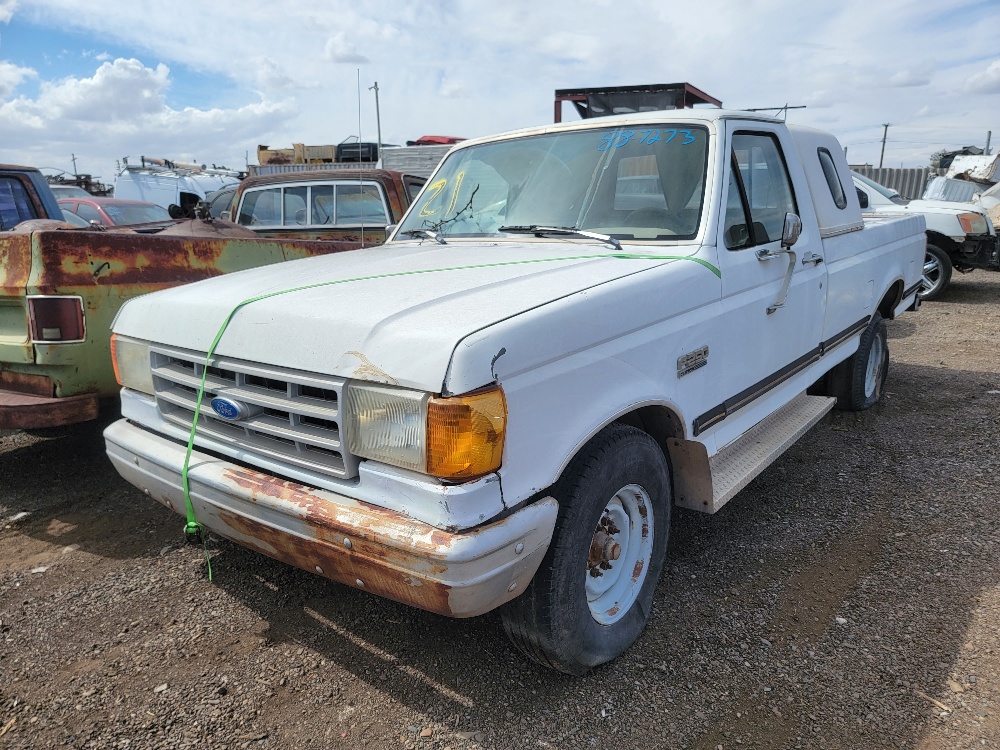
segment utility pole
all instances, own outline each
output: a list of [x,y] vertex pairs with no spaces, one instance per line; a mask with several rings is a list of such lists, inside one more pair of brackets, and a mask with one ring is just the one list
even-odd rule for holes
[[377,80],[372,87],[369,87],[369,90],[374,90],[375,94],[377,128],[378,152],[378,158],[381,159],[382,145],[380,122],[379,101],[378,93],[379,89]]
[[881,169],[883,165],[884,153],[887,135],[887,131],[891,124],[892,123],[883,123],[884,130],[880,158],[879,168]]
[[[73,164],[73,168],[74,178],[77,176],[77,172],[76,159],[75,154],[71,153],[71,159]],[[988,138],[987,140],[987,147],[988,145]]]
[[990,146],[992,131],[988,131],[987,134],[984,152],[985,155],[990,155]]

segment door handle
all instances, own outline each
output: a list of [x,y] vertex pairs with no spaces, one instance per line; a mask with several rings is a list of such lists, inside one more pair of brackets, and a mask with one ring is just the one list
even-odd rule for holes
[[782,247],[778,250],[756,250],[756,256],[759,261],[766,261],[774,259],[784,255],[788,255],[788,264],[781,289],[775,302],[766,308],[767,314],[770,315],[783,306],[789,289],[797,257],[795,252],[789,247]]
[[808,253],[802,257],[802,265],[811,265],[815,266],[823,262],[824,258],[818,254]]

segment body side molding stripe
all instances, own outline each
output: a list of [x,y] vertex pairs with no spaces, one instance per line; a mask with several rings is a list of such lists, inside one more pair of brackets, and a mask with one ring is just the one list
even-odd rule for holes
[[709,410],[695,419],[692,425],[693,435],[696,436],[748,405],[822,357],[832,349],[844,343],[867,326],[872,316],[866,317],[842,331],[784,367],[748,388]]

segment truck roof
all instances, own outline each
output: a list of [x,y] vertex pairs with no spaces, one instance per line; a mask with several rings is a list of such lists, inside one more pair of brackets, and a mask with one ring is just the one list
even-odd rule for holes
[[672,122],[711,123],[728,119],[750,120],[773,123],[783,122],[781,119],[755,112],[710,108],[698,109],[686,108],[679,109],[652,111],[622,115],[607,116],[513,130],[493,135],[467,139],[454,146],[456,150],[471,146],[512,137],[582,129],[601,128],[605,127],[609,129],[635,122],[647,122],[651,120],[667,120]]

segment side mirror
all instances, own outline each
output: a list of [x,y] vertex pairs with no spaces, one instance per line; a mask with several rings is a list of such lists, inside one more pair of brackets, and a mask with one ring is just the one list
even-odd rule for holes
[[785,217],[781,240],[781,244],[782,248],[789,248],[795,244],[800,236],[802,228],[802,223],[800,217],[794,213],[788,212]]
[[856,188],[856,190],[861,208],[863,209],[868,208],[870,204],[869,199],[867,194],[859,188]]
[[220,215],[220,219],[223,221],[231,221],[231,212],[229,211],[223,211]]
[[391,236],[392,232],[394,232],[398,224],[390,224],[385,226],[385,233],[386,241]]

